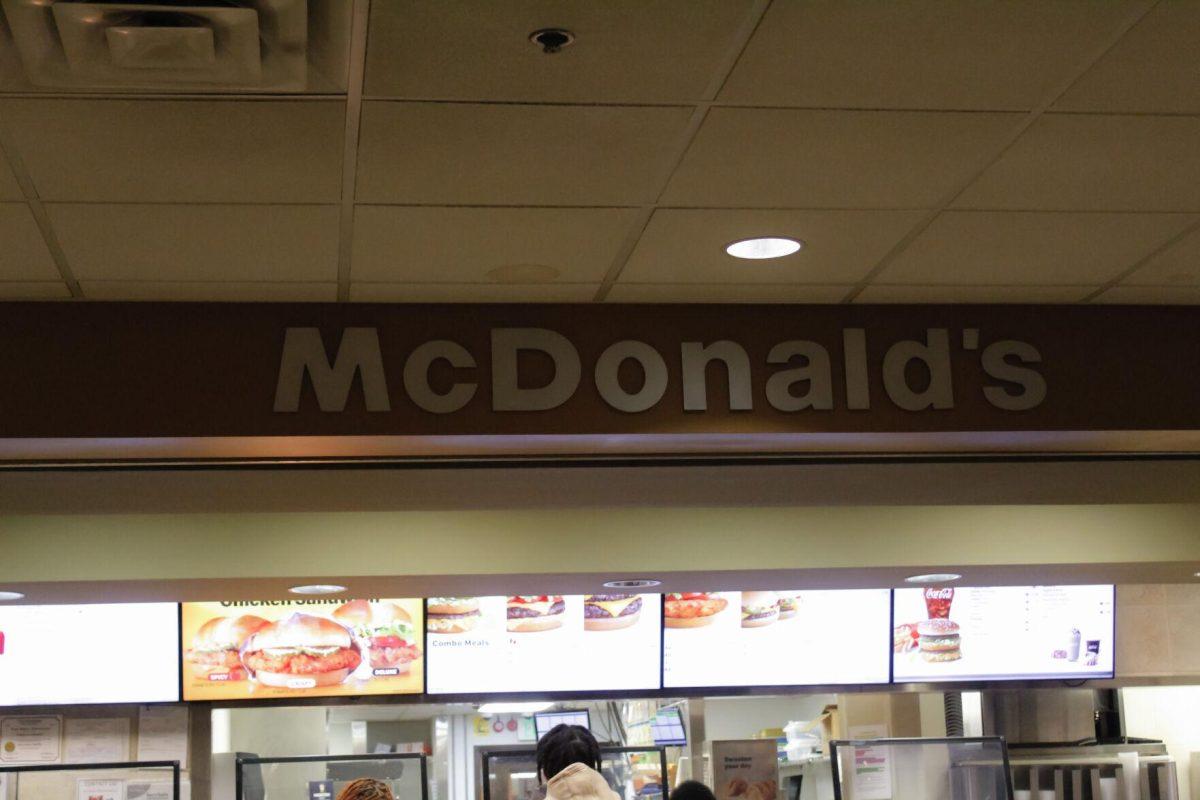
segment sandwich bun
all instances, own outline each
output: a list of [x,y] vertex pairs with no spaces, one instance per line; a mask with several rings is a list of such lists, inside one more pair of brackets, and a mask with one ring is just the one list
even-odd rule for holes
[[199,649],[211,647],[220,647],[226,649],[238,649],[247,638],[262,628],[270,624],[268,620],[252,615],[245,615],[237,617],[216,617],[205,622],[198,630],[193,638],[193,647]]
[[550,630],[561,627],[563,623],[563,613],[558,614],[508,619],[507,630],[511,632],[534,632]]
[[268,625],[257,631],[248,639],[243,647],[243,651],[252,651],[273,648],[317,647],[334,647],[349,648],[353,647],[353,636],[346,627],[332,620],[301,613],[295,613],[288,617]]
[[920,654],[924,661],[932,663],[936,663],[956,661],[961,659],[961,651],[957,649],[944,651],[928,651],[922,650]]
[[412,623],[412,618],[404,609],[394,603],[386,602],[371,602],[359,599],[350,601],[337,608],[333,613],[334,618],[346,625],[352,627],[371,624],[385,624],[397,621]]
[[428,602],[428,614],[451,615],[469,614],[479,611],[479,602],[477,598],[430,598]]
[[667,628],[695,628],[707,626],[713,623],[716,614],[711,614],[706,616],[690,617],[686,618],[680,617],[664,617],[664,625]]

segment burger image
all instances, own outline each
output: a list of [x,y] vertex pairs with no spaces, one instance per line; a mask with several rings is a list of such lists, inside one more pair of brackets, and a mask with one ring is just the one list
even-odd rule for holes
[[743,628],[762,627],[772,624],[780,617],[780,602],[777,594],[773,592],[750,591],[742,593],[742,612],[741,625]]
[[642,606],[642,599],[639,595],[623,594],[597,594],[584,596],[584,630],[589,631],[598,631],[613,630],[632,626],[639,619]]
[[388,602],[369,602],[365,600],[353,600],[337,608],[333,613],[335,619],[351,629],[359,644],[367,653],[372,674],[376,676],[395,676],[409,673],[412,662],[420,657],[421,651],[417,644],[415,629],[410,615],[398,605]]
[[793,594],[784,594],[779,596],[779,619],[786,619],[794,617],[798,614],[799,606],[799,600],[797,596]]
[[248,676],[239,656],[240,648],[249,636],[268,624],[267,620],[251,615],[235,617],[216,617],[205,622],[194,636],[192,646],[187,657],[195,677],[203,680],[220,681],[245,681]]
[[512,632],[532,632],[543,631],[561,627],[565,613],[565,605],[562,596],[509,596],[507,603],[507,631]]
[[426,618],[426,628],[429,633],[445,634],[462,633],[472,630],[478,623],[481,618],[478,598],[470,597],[466,598],[456,597],[437,597],[428,599]]
[[684,628],[701,627],[711,624],[716,616],[727,607],[728,601],[717,593],[677,593],[667,594],[664,598],[664,625],[668,628]]
[[949,662],[961,659],[959,624],[948,619],[938,618],[924,621],[917,624],[917,630],[921,657],[927,662]]
[[263,685],[298,689],[341,684],[358,667],[362,659],[359,648],[348,628],[334,621],[301,613],[295,614],[261,628],[247,639],[242,648],[242,663],[256,680]]

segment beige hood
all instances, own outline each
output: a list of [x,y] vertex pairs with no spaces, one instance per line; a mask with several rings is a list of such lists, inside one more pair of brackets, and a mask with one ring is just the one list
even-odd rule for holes
[[599,773],[582,763],[574,763],[565,768],[551,779],[547,784],[547,797],[552,800],[621,800]]

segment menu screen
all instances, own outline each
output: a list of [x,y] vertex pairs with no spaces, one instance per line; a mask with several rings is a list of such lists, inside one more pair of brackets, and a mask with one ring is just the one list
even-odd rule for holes
[[0,607],[0,707],[30,705],[178,702],[179,635],[178,606],[173,603],[142,604],[38,605]]
[[1113,677],[1114,669],[1114,587],[1110,585],[1081,586],[933,587],[895,590],[893,642],[894,678],[896,682],[1026,679],[1076,679]]
[[421,599],[255,601],[183,603],[184,699],[189,701],[385,694],[419,694],[423,691],[422,603]]
[[603,595],[454,597],[429,598],[427,608],[428,693],[436,694],[505,693],[575,691],[642,690],[660,688],[660,596],[652,595],[607,594]]
[[885,590],[808,590],[670,594],[664,596],[664,687],[777,686],[887,683],[890,677],[887,650],[883,640],[890,618],[890,591]]

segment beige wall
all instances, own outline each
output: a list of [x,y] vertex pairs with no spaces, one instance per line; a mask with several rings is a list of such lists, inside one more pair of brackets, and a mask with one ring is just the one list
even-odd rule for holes
[[1117,622],[1118,655],[1116,669],[1119,677],[1172,676],[1200,676],[1200,581],[1194,584],[1166,585],[1137,585],[1121,586],[1118,591]]

